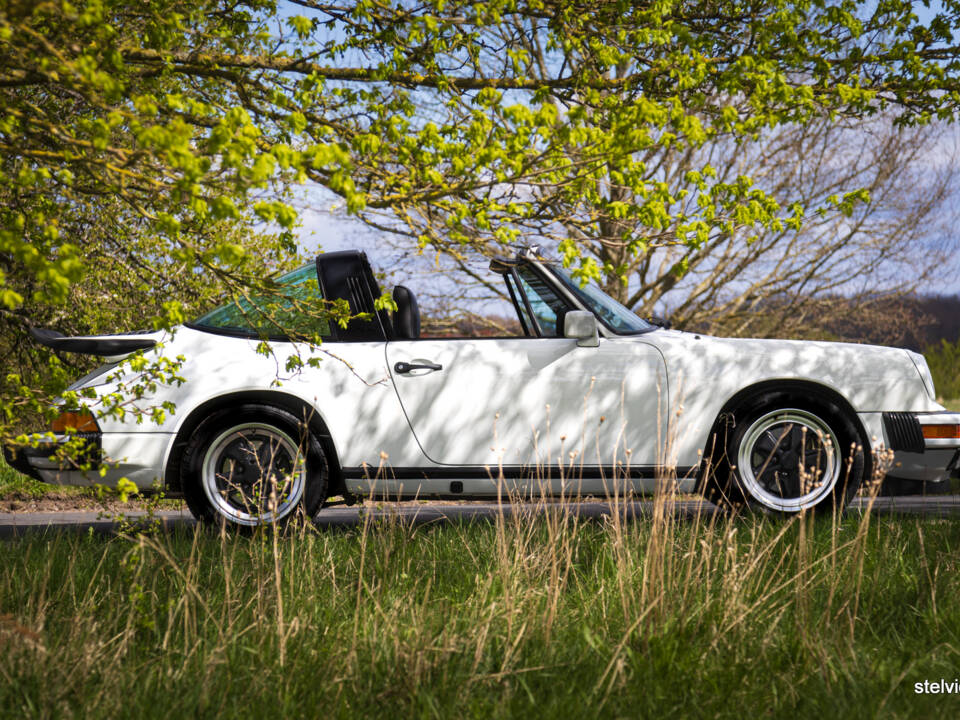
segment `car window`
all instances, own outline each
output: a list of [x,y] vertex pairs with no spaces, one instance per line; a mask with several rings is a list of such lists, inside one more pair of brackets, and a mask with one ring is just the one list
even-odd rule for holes
[[279,293],[275,295],[255,295],[222,305],[201,317],[190,325],[201,329],[208,328],[262,336],[296,335],[329,337],[331,333],[328,319],[316,316],[316,312],[322,309],[322,298],[319,287],[315,262],[278,277]]
[[[543,337],[563,337],[563,330],[560,323],[568,307],[566,302],[556,294],[552,287],[530,268],[526,266],[521,266],[516,269],[521,288],[529,303],[537,324]],[[522,307],[521,312],[526,312]]]

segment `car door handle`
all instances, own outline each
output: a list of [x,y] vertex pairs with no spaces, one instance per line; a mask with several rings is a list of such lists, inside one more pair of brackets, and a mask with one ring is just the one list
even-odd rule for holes
[[443,369],[443,365],[430,362],[416,363],[397,362],[394,366],[395,373],[406,374],[413,370],[420,369],[438,371]]

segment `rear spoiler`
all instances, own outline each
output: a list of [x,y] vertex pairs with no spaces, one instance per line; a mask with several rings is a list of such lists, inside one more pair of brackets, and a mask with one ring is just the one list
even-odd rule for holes
[[30,334],[39,343],[54,350],[107,357],[123,355],[154,347],[157,343],[157,339],[142,335],[110,336],[85,336],[69,337],[51,329],[30,328]]

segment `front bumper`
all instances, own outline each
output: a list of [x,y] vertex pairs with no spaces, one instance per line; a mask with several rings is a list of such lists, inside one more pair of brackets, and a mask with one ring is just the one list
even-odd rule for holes
[[960,425],[960,413],[944,412],[927,413],[883,413],[882,420],[885,446],[894,451],[894,461],[887,477],[936,485],[947,484],[951,478],[960,478],[960,438],[924,438],[923,427],[929,425]]

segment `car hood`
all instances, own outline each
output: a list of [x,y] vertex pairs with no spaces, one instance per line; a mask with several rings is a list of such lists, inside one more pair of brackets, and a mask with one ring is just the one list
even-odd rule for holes
[[682,393],[682,387],[700,387],[697,379],[710,378],[711,392],[731,394],[753,384],[774,380],[804,380],[827,386],[844,396],[857,411],[931,411],[940,409],[932,395],[932,382],[928,384],[922,373],[926,366],[921,356],[900,348],[837,342],[770,339],[723,338],[670,330],[660,330],[637,338],[659,348],[663,354],[672,386]]

